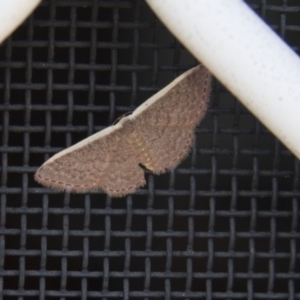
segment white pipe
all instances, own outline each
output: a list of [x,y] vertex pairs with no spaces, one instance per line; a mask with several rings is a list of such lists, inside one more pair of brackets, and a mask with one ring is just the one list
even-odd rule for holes
[[242,0],[146,0],[151,8],[178,40],[220,80],[258,119],[284,143],[296,156],[300,159],[300,59]]
[[0,44],[18,27],[35,8],[39,4],[40,0],[0,0]]

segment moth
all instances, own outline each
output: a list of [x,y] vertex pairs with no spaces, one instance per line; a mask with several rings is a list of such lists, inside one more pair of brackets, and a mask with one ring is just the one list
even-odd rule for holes
[[176,167],[189,153],[195,136],[195,128],[206,113],[211,89],[211,75],[205,67],[200,65],[187,71],[142,104],[130,115],[122,118],[118,123],[107,128],[58,153],[45,162],[35,173],[35,180],[45,186],[59,190],[64,191],[81,193],[102,190],[112,197],[120,197],[130,194],[146,184],[143,166],[155,174],[161,174]]

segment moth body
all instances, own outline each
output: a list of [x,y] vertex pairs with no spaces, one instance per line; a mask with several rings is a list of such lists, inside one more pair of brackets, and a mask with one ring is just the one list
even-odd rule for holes
[[152,170],[153,170],[154,166],[154,161],[149,150],[149,148],[144,139],[143,136],[140,131],[138,126],[136,126],[135,122],[128,118],[123,121],[122,126],[125,133],[125,138],[127,141],[131,146],[133,151],[136,152],[140,159],[142,165],[146,167],[147,169]]

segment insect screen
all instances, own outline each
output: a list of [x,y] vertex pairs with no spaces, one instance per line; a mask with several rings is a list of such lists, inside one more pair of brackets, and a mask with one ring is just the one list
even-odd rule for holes
[[[0,46],[0,117],[1,145],[0,252],[0,299],[259,299],[300,299],[299,226],[300,169],[298,160],[267,130],[215,79],[207,116],[196,130],[197,138],[188,157],[172,172],[157,176],[146,170],[147,186],[124,198],[112,199],[102,192],[87,194],[69,194],[45,188],[34,181],[33,174],[44,161],[59,151],[112,124],[115,119],[132,110],[183,72],[197,64],[195,60],[156,18],[144,1],[57,0],[43,2],[29,19]],[[274,0],[248,0],[248,4],[299,54],[300,48],[300,1]]]

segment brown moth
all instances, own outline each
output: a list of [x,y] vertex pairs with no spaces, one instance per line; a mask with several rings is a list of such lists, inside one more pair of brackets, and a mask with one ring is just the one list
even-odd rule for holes
[[209,71],[202,66],[197,66],[181,75],[168,85],[137,108],[131,115],[123,117],[117,124],[109,127],[58,153],[44,163],[35,174],[35,179],[45,186],[70,192],[88,192],[102,189],[109,195],[113,197],[120,197],[132,193],[137,189],[145,185],[144,172],[139,163],[156,174],[163,173],[175,167],[186,157],[190,150],[195,136],[194,129],[206,113],[210,93],[211,77]]

